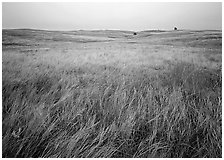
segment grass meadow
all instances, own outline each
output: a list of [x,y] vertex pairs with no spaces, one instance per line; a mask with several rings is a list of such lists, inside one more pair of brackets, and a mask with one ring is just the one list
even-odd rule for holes
[[[199,63],[194,63],[183,61],[166,61],[167,63],[155,68],[145,66],[145,61],[143,67],[136,65],[131,69],[123,70],[119,64],[115,65],[108,64],[106,58],[99,60],[106,63],[86,63],[84,60],[76,65],[70,66],[70,58],[63,58],[67,52],[61,52],[54,55],[50,52],[52,59],[46,62],[45,51],[32,52],[33,56],[30,50],[26,52],[20,48],[13,51],[3,47],[2,78],[2,157],[16,157],[69,158],[73,157],[78,158],[122,158],[182,158],[222,158],[222,69],[205,67]],[[110,61],[120,61],[116,57],[109,57]],[[130,61],[131,56],[124,58],[126,62]],[[161,49],[156,46],[159,54]],[[85,59],[89,56],[85,55]]]

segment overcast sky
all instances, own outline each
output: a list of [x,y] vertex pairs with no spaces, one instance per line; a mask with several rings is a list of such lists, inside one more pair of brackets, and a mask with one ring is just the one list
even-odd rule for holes
[[175,26],[180,29],[195,29],[199,30],[206,29],[215,29],[222,30],[222,6],[221,2],[215,3],[206,3],[202,2],[196,3],[155,3],[144,2],[140,3],[123,3],[119,2],[115,3],[92,3],[88,2],[84,3],[33,3],[23,3],[21,2],[17,3],[3,2],[2,13],[2,28],[34,28],[39,29],[62,30],[77,30],[81,29],[85,30],[96,29],[108,29],[131,30],[137,30],[162,29],[170,30]]

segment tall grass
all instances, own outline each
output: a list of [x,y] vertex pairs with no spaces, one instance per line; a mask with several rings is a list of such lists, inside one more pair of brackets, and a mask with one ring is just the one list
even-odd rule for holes
[[3,76],[2,89],[3,94],[2,145],[2,151],[3,157],[133,157],[137,158],[144,157],[221,157],[222,153],[222,121],[221,70],[208,70],[191,64],[179,63],[174,66],[170,67],[169,71],[155,76],[148,76],[148,74],[138,74],[138,76],[121,76],[95,75],[99,77],[91,78],[85,77],[85,73],[81,76],[74,76],[52,72],[29,77],[25,80],[7,79]]

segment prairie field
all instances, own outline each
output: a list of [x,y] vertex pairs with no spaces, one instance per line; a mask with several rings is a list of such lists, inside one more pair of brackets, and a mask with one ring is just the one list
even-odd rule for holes
[[2,157],[19,158],[43,157],[41,158],[62,158],[142,158],[222,158],[222,152],[222,31],[216,30],[179,30],[175,31],[151,30],[137,32],[117,30],[95,30],[59,31],[24,29],[2,29]]

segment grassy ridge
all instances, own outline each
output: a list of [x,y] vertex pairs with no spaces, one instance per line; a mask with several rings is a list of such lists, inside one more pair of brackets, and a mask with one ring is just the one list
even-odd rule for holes
[[3,90],[3,111],[2,130],[3,135],[2,139],[3,157],[136,157],[221,157],[222,153],[222,135],[221,131],[222,121],[221,70],[204,69],[194,65],[185,63],[179,63],[174,66],[171,66],[167,72],[153,76],[149,76],[145,70],[145,74],[131,75],[114,74],[110,75],[106,72],[92,76],[86,76],[84,72],[79,76],[73,76],[78,73],[65,70],[59,72],[53,71],[27,77],[23,80],[9,79],[4,76],[2,84]]

